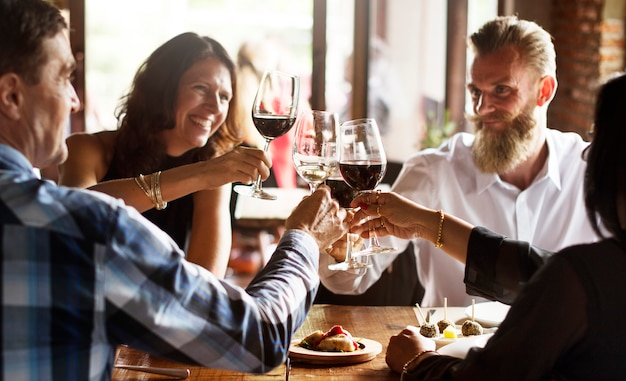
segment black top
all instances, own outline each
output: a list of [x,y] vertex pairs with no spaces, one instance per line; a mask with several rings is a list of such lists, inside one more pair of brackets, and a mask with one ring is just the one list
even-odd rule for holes
[[[525,283],[528,275],[532,275],[515,300],[506,318],[484,348],[472,348],[465,360],[444,356],[434,356],[424,359],[413,373],[404,376],[409,380],[626,380],[626,366],[623,362],[626,357],[626,325],[623,320],[626,315],[626,249],[616,241],[611,239],[591,244],[572,246],[545,259],[546,252],[530,248],[527,244],[510,240],[490,234],[486,229],[477,228],[472,231],[467,261],[471,278],[481,278],[479,282],[468,282],[468,289],[478,289],[477,283],[490,286],[485,292],[489,295],[495,288],[510,296],[516,291],[509,285]],[[497,249],[491,256],[496,261],[490,264],[483,257],[489,247]],[[498,287],[497,282],[502,279],[509,279]]]
[[[157,210],[156,207],[141,213],[148,219],[168,234],[178,245],[181,249],[186,249],[187,238],[191,230],[193,211],[193,195],[191,194],[169,202],[166,208],[162,210]],[[176,158],[168,156],[160,170],[166,170],[180,165]],[[112,167],[109,167],[108,171],[101,181],[107,181],[121,178]]]

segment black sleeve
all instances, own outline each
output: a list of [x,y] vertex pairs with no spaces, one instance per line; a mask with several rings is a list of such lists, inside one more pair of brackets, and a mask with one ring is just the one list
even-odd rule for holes
[[527,242],[510,239],[482,227],[477,227],[472,230],[469,240],[465,272],[465,281],[467,293],[510,304],[515,300],[521,288],[530,278],[546,261],[554,253],[534,247]]
[[[437,380],[460,381],[480,380],[485,381],[508,380],[512,381],[552,379],[553,375],[559,375],[558,379],[567,379],[572,376],[563,372],[572,369],[572,363],[579,362],[581,357],[577,351],[588,327],[588,316],[585,312],[588,299],[585,289],[572,265],[557,254],[546,265],[542,266],[523,289],[508,313],[507,317],[489,340],[484,348],[475,347],[471,349],[464,360],[443,356],[432,356],[425,359],[413,370],[405,375],[404,380]],[[548,322],[556,322],[557,328]]]

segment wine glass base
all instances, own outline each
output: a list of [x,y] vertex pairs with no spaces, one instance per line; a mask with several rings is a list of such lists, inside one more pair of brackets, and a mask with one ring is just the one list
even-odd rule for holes
[[371,246],[361,251],[353,252],[352,255],[353,257],[368,256],[383,254],[387,254],[392,253],[397,251],[397,248],[389,247],[373,247]]
[[261,189],[259,190],[254,188],[254,186],[237,185],[232,189],[239,194],[266,200],[276,200],[278,197]]
[[328,269],[334,271],[343,271],[356,270],[365,269],[371,266],[369,263],[365,263],[356,261],[352,261],[348,262],[341,262],[328,265]]

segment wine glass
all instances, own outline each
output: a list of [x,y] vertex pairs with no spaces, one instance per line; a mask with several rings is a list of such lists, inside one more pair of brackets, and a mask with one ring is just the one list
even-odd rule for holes
[[[339,153],[339,166],[342,176],[347,184],[357,191],[373,191],[378,185],[385,174],[387,162],[379,130],[376,121],[371,118],[364,118],[345,122],[340,126]],[[370,229],[369,246],[363,250],[353,253],[353,256],[373,255],[394,252],[396,248],[381,247],[374,230]]]
[[[267,71],[263,74],[252,108],[252,118],[256,128],[265,139],[264,150],[266,153],[272,140],[285,134],[291,129],[296,119],[300,86],[299,77],[278,71]],[[262,190],[260,174],[252,186],[238,185],[233,188],[237,193],[267,200],[275,200],[276,196]]]
[[311,193],[334,172],[338,170],[338,163],[336,145],[338,134],[338,114],[325,111],[313,110],[307,110],[300,113],[295,123],[295,137],[292,151],[293,163],[298,174],[308,183]]
[[[338,169],[326,180],[325,184],[331,189],[331,195],[339,204],[343,208],[350,210],[357,209],[350,206],[351,201],[358,195],[359,191],[348,185],[343,178],[340,171]],[[363,269],[369,267],[370,265],[367,260],[368,256],[353,257],[352,244],[348,233],[347,238],[346,256],[344,262],[335,263],[328,265],[328,269],[342,271]]]

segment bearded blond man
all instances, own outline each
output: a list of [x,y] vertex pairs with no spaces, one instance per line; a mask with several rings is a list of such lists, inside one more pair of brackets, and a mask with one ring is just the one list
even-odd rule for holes
[[[533,22],[521,20],[514,16],[497,18],[488,22],[470,37],[468,42],[473,54],[467,87],[473,103],[473,113],[467,119],[474,124],[474,133],[459,132],[438,148],[423,150],[407,160],[392,190],[420,204],[439,211],[442,229],[445,234],[445,213],[453,214],[475,225],[485,226],[498,233],[553,251],[578,243],[596,241],[597,237],[587,220],[583,199],[582,187],[585,165],[580,155],[587,144],[578,134],[561,132],[548,127],[547,109],[557,90],[555,49],[550,34]],[[341,259],[322,254],[320,269],[322,283],[334,293],[357,294],[365,292],[409,244],[414,245],[419,279],[425,290],[422,306],[442,305],[446,296],[450,305],[464,306],[470,304],[472,299],[482,300],[468,294],[464,284],[464,277],[471,278],[477,275],[464,272],[464,265],[446,255],[428,241],[416,238],[410,241],[391,238],[389,243],[399,249],[397,254],[370,257],[371,266],[365,274],[338,273],[327,270],[327,264]]]

